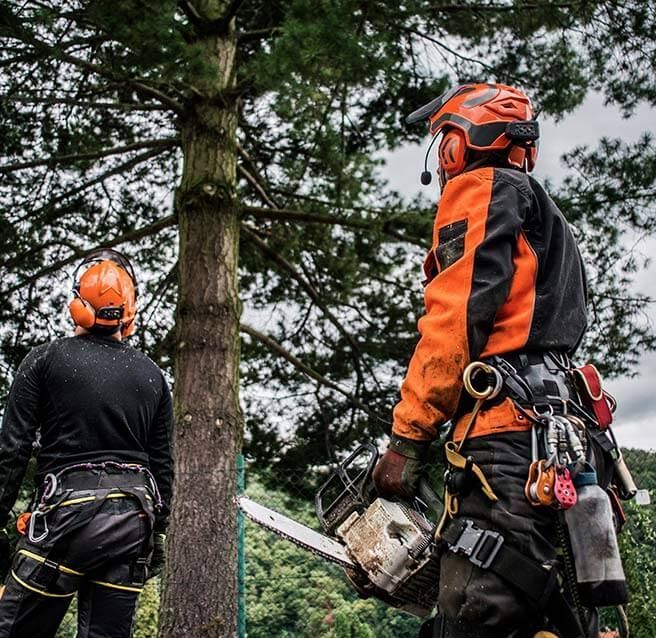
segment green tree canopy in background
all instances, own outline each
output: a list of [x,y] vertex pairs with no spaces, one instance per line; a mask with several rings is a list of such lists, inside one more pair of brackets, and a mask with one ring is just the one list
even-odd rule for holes
[[[234,458],[242,441],[237,389],[239,312],[243,303],[241,368],[247,424],[246,449],[253,458],[287,467],[317,467],[360,440],[386,432],[399,381],[416,339],[415,324],[421,303],[419,266],[428,243],[435,203],[420,199],[408,202],[388,188],[380,175],[380,152],[423,137],[425,129],[405,127],[402,117],[458,80],[501,81],[525,87],[544,114],[563,116],[595,89],[630,115],[638,101],[656,102],[656,17],[653,3],[604,1],[391,2],[324,0],[114,0],[6,0],[0,7],[0,139],[2,158],[0,192],[0,353],[5,390],[17,363],[32,345],[61,333],[69,270],[96,245],[116,246],[136,261],[141,280],[139,344],[175,375],[178,464],[169,574],[164,598],[165,635],[199,620],[207,636],[230,635],[234,572]],[[595,150],[577,149],[566,158],[572,175],[553,191],[576,228],[591,266],[592,327],[585,347],[609,373],[628,373],[640,353],[654,346],[654,333],[641,319],[645,299],[630,292],[631,275],[643,265],[621,242],[627,232],[652,233],[656,157],[653,140],[647,135],[634,145],[608,138]],[[225,541],[224,552],[214,552],[217,532]],[[224,573],[226,582],[217,584],[210,573]]]

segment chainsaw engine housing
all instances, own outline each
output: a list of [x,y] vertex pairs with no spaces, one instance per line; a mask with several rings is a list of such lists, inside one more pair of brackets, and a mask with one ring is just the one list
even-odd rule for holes
[[415,615],[423,617],[431,613],[436,603],[439,584],[439,560],[433,550],[433,525],[419,512],[403,504],[377,497],[363,513],[354,512],[336,529],[336,535],[345,545],[348,553],[364,574],[358,574],[351,570],[346,571],[352,583],[362,595],[377,597],[389,604]]

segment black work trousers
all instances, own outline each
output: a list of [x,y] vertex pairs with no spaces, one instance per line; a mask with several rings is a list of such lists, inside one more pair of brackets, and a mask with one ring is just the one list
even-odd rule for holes
[[[557,518],[553,509],[532,507],[524,496],[524,488],[531,460],[531,433],[524,430],[469,439],[465,442],[462,452],[465,456],[471,455],[483,471],[498,498],[494,503],[487,499],[474,479],[470,493],[460,499],[459,516],[473,520],[477,526],[501,532],[507,541],[517,550],[539,562],[557,565]],[[513,586],[511,580],[502,579],[490,570],[483,570],[471,563],[467,557],[446,550],[441,558],[439,608],[446,620],[443,632],[437,636],[470,638],[530,638],[538,631],[552,628],[548,619],[530,603],[524,593]],[[591,610],[589,637],[598,636],[596,614]]]
[[[3,596],[0,600],[0,638],[53,638],[74,596],[78,596],[78,638],[130,638],[137,599],[145,581],[145,556],[149,550],[151,527],[149,518],[137,500],[129,497],[116,497],[105,500],[99,508],[92,501],[59,508],[47,516],[49,535],[43,541],[33,542],[24,537],[18,544]],[[66,527],[75,527],[76,516],[85,515],[84,507],[96,507],[97,511],[85,524],[67,533]]]

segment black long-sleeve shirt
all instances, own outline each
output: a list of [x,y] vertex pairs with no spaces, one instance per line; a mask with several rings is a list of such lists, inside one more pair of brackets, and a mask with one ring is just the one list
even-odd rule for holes
[[108,337],[86,334],[62,339],[34,348],[21,363],[11,388],[0,433],[0,526],[6,524],[8,514],[16,499],[38,431],[40,431],[40,448],[37,455],[37,481],[49,472],[55,472],[79,462],[117,461],[143,464],[151,469],[165,505],[156,522],[157,529],[164,529],[168,518],[173,478],[172,439],[173,417],[170,391],[161,371],[147,356],[123,342]]

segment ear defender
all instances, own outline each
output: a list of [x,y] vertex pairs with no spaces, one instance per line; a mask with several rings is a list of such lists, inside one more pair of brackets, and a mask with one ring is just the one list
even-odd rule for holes
[[533,170],[537,156],[537,147],[534,143],[532,146],[523,147],[518,145],[513,145],[508,155],[508,164],[530,173]]
[[438,150],[439,162],[440,166],[450,178],[462,172],[466,166],[466,153],[467,147],[464,135],[459,129],[451,129],[445,133]]
[[95,325],[96,319],[96,314],[94,308],[80,296],[78,292],[74,289],[74,297],[69,304],[69,312],[75,324],[86,329],[90,329]]

